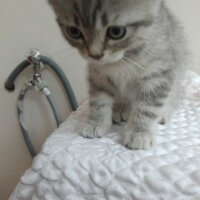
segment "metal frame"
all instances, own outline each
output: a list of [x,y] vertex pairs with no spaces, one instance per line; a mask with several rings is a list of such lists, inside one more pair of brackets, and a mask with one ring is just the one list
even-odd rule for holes
[[20,92],[17,102],[17,110],[19,123],[23,134],[23,136],[29,151],[32,157],[36,157],[36,152],[32,143],[30,139],[29,134],[25,126],[23,118],[23,102],[26,95],[29,91],[34,89],[43,93],[44,94],[52,109],[53,113],[54,114],[57,126],[58,126],[62,123],[62,119],[59,110],[53,97],[49,89],[47,84],[43,79],[41,74],[41,70],[45,63],[45,65],[47,65],[53,69],[53,70],[58,76],[63,84],[70,101],[72,108],[73,111],[77,110],[78,106],[75,96],[71,87],[64,73],[58,65],[53,61],[49,58],[41,55],[39,51],[35,49],[34,49],[29,52],[29,53],[26,60],[16,67],[16,68],[10,75],[7,80],[5,84],[5,88],[10,91],[14,91],[15,87],[14,82],[17,77],[26,67],[31,66],[33,67],[33,72],[29,80],[25,82],[25,86]]

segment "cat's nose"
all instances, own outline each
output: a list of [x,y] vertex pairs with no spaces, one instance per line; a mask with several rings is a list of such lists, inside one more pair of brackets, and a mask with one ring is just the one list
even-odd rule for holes
[[103,53],[99,54],[93,54],[89,53],[89,56],[94,59],[98,60],[102,58],[104,55]]

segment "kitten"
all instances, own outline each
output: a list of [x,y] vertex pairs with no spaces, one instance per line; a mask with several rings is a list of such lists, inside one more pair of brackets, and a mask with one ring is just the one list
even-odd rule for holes
[[128,148],[135,149],[149,149],[155,142],[156,125],[161,121],[167,120],[175,108],[179,105],[180,91],[180,83],[186,67],[186,50],[181,28],[166,6],[163,0],[48,0],[54,9],[63,34],[70,44],[78,49],[82,56],[88,60],[89,66],[89,73],[88,74],[90,99],[89,97],[90,112],[87,123],[81,127],[81,134],[86,137],[102,137],[108,130],[112,124],[112,120],[117,123],[124,121],[128,121],[128,127],[125,134],[124,143]]

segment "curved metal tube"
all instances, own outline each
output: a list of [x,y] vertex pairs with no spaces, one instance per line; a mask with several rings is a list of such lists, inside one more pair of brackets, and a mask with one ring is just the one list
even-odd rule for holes
[[70,101],[71,106],[73,111],[76,111],[78,107],[78,104],[73,91],[69,82],[65,74],[61,69],[54,61],[49,58],[44,56],[40,56],[41,61],[45,64],[51,67],[51,68],[57,75],[60,79],[63,84],[64,87]]
[[21,130],[23,134],[23,136],[29,151],[32,157],[35,157],[36,156],[36,152],[33,146],[31,141],[27,130],[24,124],[23,115],[23,104],[24,98],[27,93],[29,89],[27,88],[21,90],[19,95],[18,97],[17,104],[17,108],[18,118]]
[[5,84],[5,88],[9,91],[14,91],[15,89],[14,80],[15,82],[15,80],[18,76],[26,67],[30,66],[30,62],[29,62],[26,60],[24,61],[17,66],[9,76],[6,81]]
[[[61,69],[56,63],[49,58],[44,56],[40,56],[40,61],[49,66],[57,75],[60,79],[63,84],[64,87],[68,97],[73,111],[77,110],[78,106],[78,104],[73,91],[69,82],[63,71]],[[7,80],[5,84],[5,88],[10,91],[14,91],[15,89],[15,87],[14,82],[17,77],[26,67],[30,66],[31,63],[28,61],[26,60],[24,61],[18,65],[15,69],[10,75]]]
[[56,120],[57,127],[59,127],[59,126],[62,122],[62,120],[59,110],[55,101],[55,100],[51,94],[51,93],[48,88],[44,88],[43,91],[44,95],[45,93],[46,98],[48,101],[51,107],[54,114],[54,116]]
[[[73,111],[77,110],[78,106],[74,93],[68,80],[64,73],[58,65],[53,61],[50,58],[43,56],[40,55],[39,51],[35,50],[34,50],[29,53],[28,59],[20,63],[13,71],[9,76],[5,84],[5,88],[10,91],[14,91],[15,89],[14,81],[23,70],[29,66],[33,65],[35,67],[34,69],[34,73],[33,75],[39,75],[40,77],[40,71],[36,71],[40,69],[40,62],[41,62],[49,66],[57,75],[60,79],[63,84],[63,85],[68,97]],[[25,96],[27,93],[31,88],[32,87],[26,87],[20,91],[17,102],[17,110],[20,127],[22,131],[25,142],[32,157],[36,157],[36,152],[30,139],[29,136],[28,132],[24,124],[23,115],[23,103]],[[41,90],[46,97],[50,105],[55,117],[57,126],[58,126],[62,123],[62,119],[58,108],[52,95],[47,87],[43,87],[45,88],[41,88]],[[33,76],[33,81],[34,79],[35,81],[34,76]]]
[[[33,145],[30,139],[29,134],[26,127],[25,126],[23,118],[23,102],[26,95],[29,90],[30,89],[26,88],[21,90],[19,95],[18,97],[17,104],[17,108],[18,118],[21,130],[25,141],[29,151],[32,157],[35,157],[37,154]],[[62,123],[62,119],[58,108],[53,97],[50,92],[47,88],[44,88],[43,91],[50,105],[55,117],[57,126],[58,128],[61,123]]]

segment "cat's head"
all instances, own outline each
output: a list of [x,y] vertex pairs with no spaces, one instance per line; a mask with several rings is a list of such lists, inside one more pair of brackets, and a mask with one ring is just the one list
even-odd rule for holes
[[82,56],[90,62],[96,62],[100,64],[117,62],[123,58],[124,54],[128,51],[137,49],[142,45],[148,34],[154,19],[157,13],[160,0],[49,0],[50,4],[52,5],[57,16],[58,22],[62,30],[63,34],[70,44],[78,49]]

